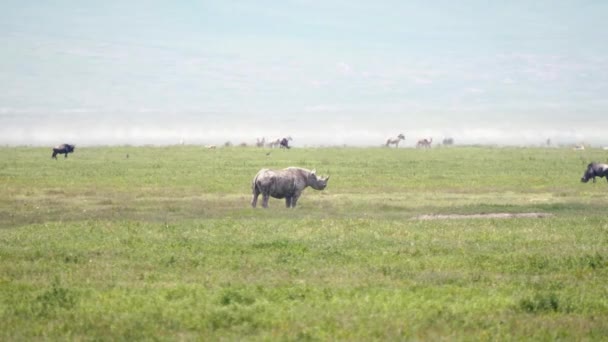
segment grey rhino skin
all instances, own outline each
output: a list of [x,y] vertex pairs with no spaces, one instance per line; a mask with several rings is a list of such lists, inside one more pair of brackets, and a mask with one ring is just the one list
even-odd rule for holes
[[285,198],[287,208],[294,208],[304,189],[309,186],[317,190],[323,190],[327,185],[329,177],[323,178],[317,176],[315,171],[310,171],[306,169],[295,167],[289,167],[281,170],[262,169],[255,176],[252,183],[252,189],[253,197],[251,203],[252,207],[256,208],[258,196],[262,193],[263,199],[262,207],[267,208],[269,197],[281,199]]
[[59,154],[65,154],[65,158],[67,158],[68,153],[73,153],[75,147],[74,145],[66,144],[62,144],[53,148],[53,151],[52,158],[57,159],[56,155]]
[[608,165],[599,163],[591,162],[593,163],[588,164],[587,168],[582,178],[581,177],[581,182],[585,183],[589,181],[589,179],[593,179],[593,183],[597,182],[596,181],[595,177],[606,177],[606,178],[608,182]]

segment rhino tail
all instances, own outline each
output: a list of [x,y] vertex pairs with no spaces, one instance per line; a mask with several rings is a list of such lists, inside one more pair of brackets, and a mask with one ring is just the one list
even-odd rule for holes
[[256,184],[258,175],[256,175],[253,180],[252,183],[252,194],[255,194],[256,190]]
[[258,181],[258,177],[260,176],[261,171],[257,173],[252,182],[252,194],[256,195],[256,191],[259,192],[260,192],[257,185]]

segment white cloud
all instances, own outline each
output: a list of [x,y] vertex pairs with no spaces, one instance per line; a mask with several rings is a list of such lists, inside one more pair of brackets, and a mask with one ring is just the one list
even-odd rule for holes
[[420,85],[428,85],[433,84],[433,80],[428,78],[416,77],[414,77],[413,80],[414,83]]
[[353,70],[352,66],[344,62],[340,62],[338,63],[337,63],[336,67],[339,73],[340,73],[343,75],[349,75],[353,74]]
[[329,84],[329,82],[328,81],[320,80],[310,80],[309,83],[312,87],[316,88],[320,88]]
[[321,104],[320,105],[316,105],[306,106],[304,110],[307,112],[314,113],[324,113],[337,112],[343,110],[343,107],[335,105],[331,105]]
[[465,92],[472,94],[480,94],[485,93],[485,90],[480,88],[474,87],[470,87],[465,89]]

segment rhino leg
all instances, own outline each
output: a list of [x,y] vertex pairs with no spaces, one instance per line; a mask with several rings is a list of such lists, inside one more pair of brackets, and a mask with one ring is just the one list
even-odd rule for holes
[[253,192],[253,194],[251,204],[253,208],[255,208],[257,204],[258,197],[260,193],[256,186]]
[[291,199],[291,207],[294,208],[295,208],[298,200],[301,194],[302,193],[296,193]]
[[268,203],[270,195],[268,194],[263,194],[263,200],[262,205],[264,208],[268,208]]

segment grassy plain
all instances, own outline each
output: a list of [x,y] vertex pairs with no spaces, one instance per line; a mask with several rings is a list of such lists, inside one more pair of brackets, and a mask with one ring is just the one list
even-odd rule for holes
[[[66,159],[51,160],[48,148],[0,148],[0,340],[328,340],[604,340],[608,334],[608,184],[602,178],[595,184],[582,184],[579,180],[589,160],[607,162],[608,152],[600,150],[573,151],[566,149],[463,147],[431,149],[341,148],[274,150],[247,148],[204,149],[196,146],[118,147],[79,148]],[[282,201],[272,199],[268,210],[250,208],[250,180],[261,167],[280,168],[293,165],[317,169],[320,174],[332,174],[328,188],[322,192],[307,189],[295,209],[286,209]],[[530,212],[553,214],[547,218],[416,220],[423,214],[526,213]]]

